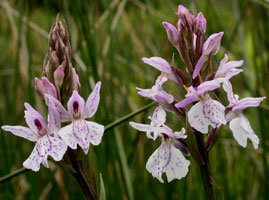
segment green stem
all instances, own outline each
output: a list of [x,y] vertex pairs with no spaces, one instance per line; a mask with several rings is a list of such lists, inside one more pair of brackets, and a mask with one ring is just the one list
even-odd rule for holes
[[215,195],[214,191],[212,178],[211,175],[209,161],[208,156],[208,152],[205,147],[204,138],[204,136],[199,132],[195,132],[196,139],[199,151],[202,157],[203,157],[204,163],[199,165],[200,169],[200,173],[202,178],[204,190],[204,195],[206,200],[215,200]]
[[25,172],[29,171],[29,169],[27,169],[23,167],[24,168],[21,168],[11,173],[6,175],[1,178],[0,179],[0,184],[5,182],[6,181],[10,180],[8,179],[12,179],[12,178],[17,176]]

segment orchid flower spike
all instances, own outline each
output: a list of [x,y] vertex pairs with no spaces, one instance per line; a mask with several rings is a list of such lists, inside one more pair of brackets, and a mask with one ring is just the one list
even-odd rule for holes
[[159,103],[160,104],[170,104],[174,101],[174,97],[170,94],[169,94],[162,89],[162,84],[166,82],[168,79],[166,75],[167,74],[162,73],[157,79],[154,86],[150,89],[142,89],[137,87],[138,93],[140,95],[144,97],[150,98],[151,99]]
[[25,116],[26,122],[29,127],[17,126],[2,126],[3,130],[12,132],[16,136],[22,137],[30,141],[37,142],[31,154],[27,160],[23,164],[24,168],[30,169],[34,171],[39,171],[41,162],[45,167],[49,168],[47,158],[49,155],[56,161],[60,161],[63,157],[67,149],[67,145],[61,139],[57,137],[53,137],[52,134],[56,134],[60,126],[60,122],[58,114],[54,112],[55,108],[54,108],[49,105],[49,121],[47,126],[45,121],[41,115],[27,103],[25,103],[25,109],[26,107]]
[[99,104],[100,96],[100,92],[101,82],[98,82],[92,92],[87,99],[86,103],[76,90],[74,90],[72,95],[69,100],[67,104],[67,112],[59,101],[51,96],[47,95],[47,97],[51,104],[55,105],[58,113],[60,113],[62,123],[63,122],[67,122],[71,121],[72,123],[64,127],[59,130],[58,134],[65,142],[69,147],[73,149],[77,149],[77,144],[82,148],[85,154],[89,153],[88,152],[90,143],[93,145],[100,145],[101,141],[104,131],[104,126],[97,123],[85,120],[86,118],[90,118],[94,115],[97,110]]
[[220,44],[221,40],[224,33],[222,32],[218,33],[215,33],[210,36],[205,42],[203,46],[203,49],[202,54],[197,63],[194,70],[192,78],[195,79],[198,75],[202,68],[204,64],[209,58],[211,55],[215,55],[218,53],[220,46]]
[[247,118],[243,113],[243,110],[249,107],[256,107],[260,105],[260,103],[267,97],[263,97],[257,98],[249,97],[239,100],[239,96],[233,94],[232,86],[230,82],[226,81],[225,83],[224,81],[223,87],[227,94],[228,99],[230,103],[230,105],[226,109],[230,110],[226,116],[227,123],[228,121],[229,123],[229,127],[231,130],[235,139],[241,146],[246,147],[247,145],[247,139],[249,138],[252,142],[254,148],[257,149],[259,144],[259,139],[255,133],[252,129],[250,124]]
[[209,92],[214,90],[220,87],[220,85],[216,79],[211,81],[207,81],[200,84],[197,88],[189,87],[187,90],[186,98],[175,105],[177,107],[184,107],[189,104],[194,102],[199,101],[199,102],[192,106],[188,113],[188,119],[191,126],[202,133],[208,133],[208,125],[210,125],[214,128],[218,127],[222,124],[226,124],[225,115],[224,110],[225,112],[225,107],[220,103],[218,101],[214,100],[209,96]]
[[175,179],[180,179],[186,176],[188,172],[188,168],[190,164],[189,160],[185,159],[181,151],[174,146],[174,142],[178,139],[185,139],[186,137],[184,128],[179,132],[173,132],[169,127],[164,124],[165,119],[161,119],[164,121],[159,121],[162,115],[161,112],[157,114],[155,110],[153,118],[149,118],[152,120],[150,125],[135,123],[130,121],[130,125],[134,128],[140,131],[147,132],[147,137],[149,132],[154,132],[154,136],[158,138],[158,136],[162,138],[162,142],[159,148],[152,154],[148,160],[146,165],[146,169],[151,173],[153,177],[157,178],[160,182],[164,182],[162,178],[162,173],[166,173],[167,178],[169,183],[170,182]]
[[215,75],[214,79],[218,79],[221,81],[219,82],[224,82],[230,79],[234,76],[238,74],[244,70],[236,68],[242,66],[244,62],[243,60],[237,61],[231,61],[227,62],[228,58],[227,54],[225,54],[223,59],[222,59],[218,68],[215,74]]

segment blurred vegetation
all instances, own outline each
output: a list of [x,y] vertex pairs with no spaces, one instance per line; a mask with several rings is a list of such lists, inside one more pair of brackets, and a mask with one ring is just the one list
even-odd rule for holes
[[[39,98],[34,92],[34,77],[40,77],[47,48],[47,39],[48,33],[58,13],[66,20],[71,37],[72,55],[72,62],[80,76],[82,87],[82,96],[87,97],[95,81],[102,80],[101,102],[94,121],[106,125],[148,104],[150,101],[137,95],[135,87],[148,88],[152,86],[159,72],[141,62],[141,57],[160,56],[171,62],[174,54],[175,65],[184,69],[175,49],[168,41],[162,21],[167,21],[175,24],[177,20],[176,12],[178,4],[183,4],[195,14],[202,11],[207,20],[207,36],[215,32],[225,31],[221,49],[215,58],[215,68],[225,52],[233,60],[244,59],[243,72],[233,79],[234,91],[242,97],[253,96],[267,96],[269,92],[269,17],[269,4],[262,0],[225,0],[221,1],[207,0],[164,1],[158,0],[105,0],[87,1],[55,0],[40,1],[28,0],[8,1],[0,0],[0,124],[25,125],[23,103],[28,102],[45,114],[45,108]],[[197,164],[191,158],[191,166],[187,178],[177,181],[162,184],[145,170],[145,165],[148,158],[160,143],[148,139],[142,134],[129,127],[127,122],[111,130],[106,132],[101,145],[93,148],[88,156],[80,155],[88,167],[95,169],[97,184],[101,183],[98,174],[102,174],[107,199],[203,199],[203,188]],[[259,149],[255,151],[250,143],[246,149],[239,146],[228,129],[224,129],[218,142],[211,152],[210,159],[213,177],[218,199],[269,199],[269,168],[268,164],[269,142],[269,106],[267,100],[259,109],[247,109],[245,113],[250,121],[261,142]],[[83,199],[83,193],[74,179],[54,163],[50,162],[51,171],[42,166],[38,174],[29,171],[0,185],[0,199]],[[22,167],[23,161],[29,156],[34,144],[1,130],[0,139],[0,177]],[[175,130],[183,126],[173,115],[169,114],[167,123]],[[136,122],[148,122],[147,118],[152,112],[152,108],[134,118]],[[176,88],[170,88],[178,92],[178,99],[184,94]],[[222,94],[223,100],[227,102],[225,94]]]

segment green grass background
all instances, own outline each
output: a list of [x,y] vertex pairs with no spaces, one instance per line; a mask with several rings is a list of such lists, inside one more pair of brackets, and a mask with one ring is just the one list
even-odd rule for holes
[[[152,86],[159,72],[141,61],[142,57],[160,56],[171,62],[174,53],[175,64],[182,69],[184,69],[176,50],[168,41],[165,30],[161,23],[165,21],[175,24],[177,20],[176,12],[178,4],[183,4],[195,14],[202,11],[207,20],[207,36],[215,32],[225,31],[220,51],[214,58],[215,68],[225,52],[231,60],[245,60],[243,67],[245,71],[232,79],[234,91],[242,97],[251,96],[267,96],[269,87],[269,4],[263,0],[188,0],[180,1],[166,0],[89,0],[85,1],[59,0],[36,1],[32,0],[7,1],[0,0],[0,125],[25,125],[23,103],[28,102],[45,115],[46,110],[38,96],[34,92],[34,77],[40,77],[48,43],[47,36],[58,12],[66,20],[70,35],[72,50],[72,62],[79,75],[82,86],[82,95],[85,99],[91,91],[94,81],[102,80],[101,99],[99,109],[93,120],[99,123],[106,125],[150,103],[150,100],[138,96],[135,87],[148,88]],[[94,169],[98,186],[100,182],[99,173],[102,173],[107,199],[203,199],[203,188],[197,164],[190,157],[191,163],[190,170],[187,177],[181,180],[162,184],[144,169],[147,160],[160,143],[160,139],[155,142],[146,138],[145,134],[134,130],[126,122],[105,133],[101,145],[93,148],[88,156],[80,154],[89,169]],[[260,140],[259,150],[254,150],[249,142],[247,149],[240,147],[233,138],[228,128],[224,128],[220,138],[210,154],[210,160],[214,183],[218,199],[269,199],[269,168],[268,164],[269,126],[269,106],[266,100],[260,108],[248,108],[245,112]],[[83,199],[83,193],[73,177],[62,170],[55,163],[50,162],[51,169],[42,168],[38,173],[27,172],[0,185],[0,199]],[[23,161],[29,156],[34,144],[11,134],[0,130],[0,177],[22,167]],[[174,115],[169,114],[167,122],[174,130],[180,130],[183,125]],[[147,123],[147,117],[153,112],[152,108],[133,118],[134,121]],[[175,96],[180,99],[184,94],[173,86],[171,90],[176,91]],[[227,105],[225,93],[219,93],[221,97]]]

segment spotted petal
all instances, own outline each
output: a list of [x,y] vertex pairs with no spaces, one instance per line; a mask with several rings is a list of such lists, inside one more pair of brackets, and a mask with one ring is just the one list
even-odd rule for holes
[[210,125],[214,128],[218,127],[222,124],[226,124],[225,116],[224,111],[225,111],[225,107],[217,101],[213,100],[209,98],[205,101],[201,101],[197,103],[193,106],[192,107],[188,113],[188,119],[191,126],[202,133],[208,133],[208,125]]
[[151,173],[153,177],[156,177],[159,181],[163,183],[164,182],[162,178],[162,173],[166,173],[167,178],[169,183],[170,182],[174,179],[180,179],[186,176],[188,172],[188,168],[190,164],[190,161],[186,160],[181,151],[177,149],[172,145],[170,141],[166,141],[164,139],[161,145],[150,157],[146,165],[146,169]]
[[1,128],[6,131],[12,132],[15,135],[26,139],[30,141],[37,141],[38,137],[38,134],[34,132],[30,129],[26,127],[20,126],[2,126]]
[[95,86],[94,90],[92,92],[89,96],[86,102],[85,110],[84,113],[84,117],[87,118],[91,118],[96,112],[99,104],[100,98],[100,94],[101,82],[99,81]]
[[101,142],[104,131],[104,126],[94,122],[88,121],[86,121],[87,124],[90,132],[89,133],[89,140],[92,145],[99,145]]
[[48,155],[52,156],[54,160],[58,161],[61,160],[65,153],[67,149],[66,145],[63,141],[58,138],[49,136],[50,135],[46,135],[44,136],[38,140],[31,154],[25,162],[24,160],[23,166],[34,171],[39,171],[41,162],[44,166],[48,168],[48,164],[47,159]]
[[248,120],[245,115],[241,114],[240,117],[235,118],[230,122],[229,126],[232,131],[233,135],[235,139],[241,146],[246,147],[247,145],[247,139],[249,138],[252,142],[254,148],[256,149],[258,148],[259,140],[259,139],[252,129]]
[[58,131],[58,134],[62,139],[69,147],[73,149],[77,149],[77,139],[73,133],[73,123],[70,124],[62,128]]

